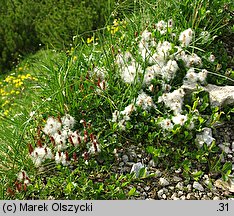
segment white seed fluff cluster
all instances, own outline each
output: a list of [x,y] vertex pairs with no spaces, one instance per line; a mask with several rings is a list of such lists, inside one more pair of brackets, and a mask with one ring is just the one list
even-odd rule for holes
[[180,41],[182,46],[185,47],[186,47],[191,43],[193,35],[194,34],[191,28],[188,29],[182,32],[181,33],[179,37],[179,41]]
[[173,91],[174,92],[169,93],[165,93],[161,96],[158,98],[158,102],[164,102],[165,106],[169,108],[173,111],[174,115],[180,114],[182,112],[183,100],[185,93],[183,89],[181,88],[178,89]]
[[136,105],[140,107],[142,107],[143,110],[147,110],[151,108],[152,107],[156,107],[151,97],[146,94],[147,93],[143,92],[139,94],[136,100]]
[[33,162],[36,167],[38,167],[47,159],[52,159],[53,157],[53,155],[51,149],[49,147],[43,146],[45,147],[36,147],[34,150],[30,155]]

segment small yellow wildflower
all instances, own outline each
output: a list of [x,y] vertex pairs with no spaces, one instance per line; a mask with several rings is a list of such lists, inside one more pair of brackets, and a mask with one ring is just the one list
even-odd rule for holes
[[75,62],[77,60],[77,56],[73,56],[73,61]]
[[9,110],[5,110],[3,114],[3,115],[7,116],[9,114]]
[[87,38],[87,43],[89,44],[93,42],[94,40],[94,36],[90,37],[92,38]]

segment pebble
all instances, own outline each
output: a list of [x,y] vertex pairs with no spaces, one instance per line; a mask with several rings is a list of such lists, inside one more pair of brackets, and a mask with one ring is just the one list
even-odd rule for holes
[[186,200],[186,196],[184,195],[179,198],[182,200]]
[[176,188],[174,186],[170,186],[168,187],[170,190],[174,190]]
[[156,167],[156,165],[153,159],[149,161],[149,166],[154,167]]
[[176,182],[182,181],[182,178],[181,178],[177,176],[173,176],[173,181]]
[[227,154],[232,153],[232,152],[229,147],[223,144],[219,144],[218,146],[219,146],[221,150],[225,152]]
[[178,191],[178,193],[177,193],[179,197],[183,195],[184,194],[183,191]]
[[167,179],[163,178],[160,178],[159,181],[162,186],[168,186],[170,184]]
[[175,200],[173,199],[176,198],[177,198],[177,193],[173,193],[171,197],[171,199]]
[[188,193],[186,197],[187,200],[196,200],[197,199],[194,195],[193,193]]
[[164,193],[164,190],[162,189],[158,191],[157,194],[160,199]]
[[160,177],[162,174],[160,170],[156,170],[155,173],[156,177]]
[[179,172],[180,174],[182,170],[180,168],[176,170],[175,169],[175,173],[179,174]]
[[127,163],[129,159],[130,158],[126,155],[123,155],[122,157],[122,161],[125,163]]
[[216,196],[212,199],[215,200],[219,200],[221,199],[217,196]]
[[192,190],[192,186],[193,185],[189,184],[186,186],[188,191],[191,191]]
[[232,149],[234,149],[234,140],[232,143]]
[[163,199],[166,199],[167,197],[164,193],[162,196]]
[[147,185],[144,189],[145,191],[149,191],[150,187],[148,186]]
[[182,182],[178,182],[180,183],[177,183],[176,188],[180,190],[184,190],[183,189],[184,186]]
[[193,188],[200,191],[204,191],[204,190],[203,186],[199,183],[195,181],[194,180],[193,187]]

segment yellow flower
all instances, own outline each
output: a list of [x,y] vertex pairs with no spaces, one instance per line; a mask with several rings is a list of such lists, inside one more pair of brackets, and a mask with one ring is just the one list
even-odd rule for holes
[[24,82],[20,81],[19,82],[15,84],[16,89],[17,88],[23,85],[23,83]]
[[94,36],[90,37],[92,38],[87,38],[87,43],[89,44],[93,42],[94,40]]
[[73,61],[75,62],[77,60],[77,56],[73,56]]
[[9,114],[9,110],[5,110],[3,114],[6,116]]
[[23,70],[23,67],[19,67],[18,70],[21,71]]

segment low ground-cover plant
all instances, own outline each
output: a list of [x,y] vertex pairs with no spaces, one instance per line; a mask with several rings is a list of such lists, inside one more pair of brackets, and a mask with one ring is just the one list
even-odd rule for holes
[[[133,168],[131,174],[123,175],[118,174],[112,167],[118,160],[116,153],[120,148],[127,148],[129,144],[141,143],[143,148],[150,154],[156,165],[165,169],[172,167],[181,168],[185,178],[198,180],[205,173],[214,173],[227,178],[231,170],[229,162],[223,165],[220,161],[220,149],[216,146],[211,130],[215,122],[219,121],[223,114],[223,110],[210,106],[208,94],[201,88],[209,82],[208,75],[216,76],[213,70],[219,63],[212,52],[206,53],[205,46],[208,42],[204,40],[199,24],[187,26],[181,26],[174,20],[169,18],[162,20],[152,12],[152,6],[137,16],[127,17],[123,20],[115,19],[104,32],[96,33],[85,42],[78,45],[70,50],[59,60],[41,62],[37,69],[40,73],[38,80],[39,92],[31,102],[26,104],[27,109],[22,109],[19,117],[11,121],[12,127],[1,128],[6,133],[0,139],[6,143],[1,149],[5,157],[2,161],[3,174],[7,174],[8,182],[3,181],[4,189],[2,193],[6,198],[77,199],[125,199],[136,195],[134,186],[131,190],[126,187],[137,181],[136,177],[145,178],[148,174],[142,165],[136,164]],[[193,89],[192,94],[187,94],[186,85]],[[194,23],[200,23],[195,20],[190,21]],[[140,166],[141,172],[135,168]]]

